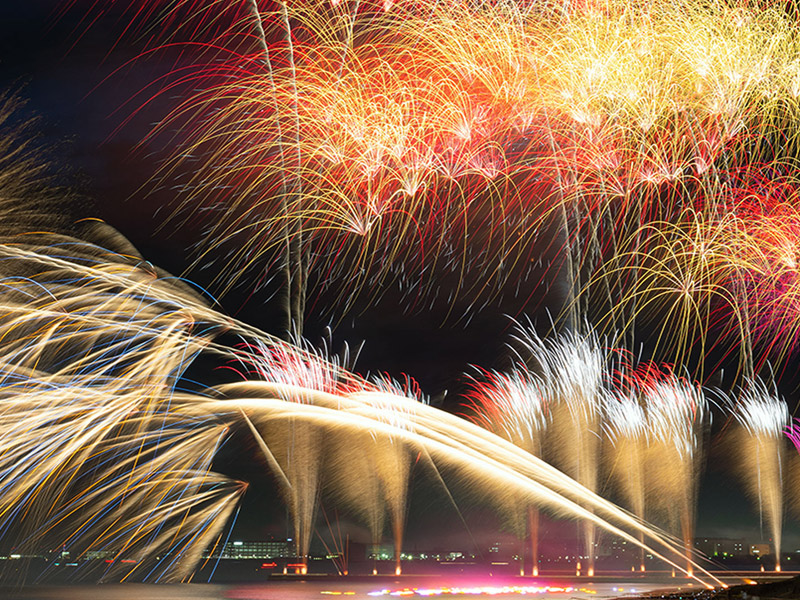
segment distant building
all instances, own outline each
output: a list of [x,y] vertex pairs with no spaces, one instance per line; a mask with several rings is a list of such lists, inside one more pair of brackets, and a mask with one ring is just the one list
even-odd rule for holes
[[748,546],[745,540],[736,538],[720,538],[703,537],[694,539],[694,544],[697,549],[710,557],[742,556],[748,553]]
[[487,551],[489,559],[493,561],[500,560],[514,560],[518,558],[519,551],[517,542],[504,542],[498,541],[493,543],[488,547]]
[[112,551],[108,550],[91,550],[87,551],[84,557],[87,560],[91,560],[112,559],[116,553]]
[[768,555],[772,553],[772,547],[768,544],[750,544],[749,554],[758,557]]
[[390,560],[394,558],[395,548],[393,544],[371,544],[367,552],[367,558],[370,560]]
[[[246,541],[238,540],[227,542],[219,555],[221,559],[262,559],[285,558],[295,556],[295,546],[290,538],[286,540]],[[214,557],[218,556],[215,552]]]
[[632,557],[639,557],[641,553],[640,547],[634,544],[618,538],[609,536],[603,539],[602,543],[598,545],[597,553],[599,557],[615,559],[628,559]]

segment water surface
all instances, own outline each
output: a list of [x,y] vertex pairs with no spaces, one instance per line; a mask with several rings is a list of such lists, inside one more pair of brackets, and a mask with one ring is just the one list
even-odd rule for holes
[[523,598],[532,598],[538,600],[573,600],[617,598],[676,586],[655,582],[607,582],[526,580],[494,581],[490,578],[478,579],[414,578],[372,582],[339,580],[335,579],[321,581],[278,581],[254,584],[232,585],[197,584],[163,585],[134,584],[55,586],[37,586],[12,591],[0,590],[3,600],[330,600],[334,599],[371,600],[378,598],[457,598],[465,600],[509,600]]

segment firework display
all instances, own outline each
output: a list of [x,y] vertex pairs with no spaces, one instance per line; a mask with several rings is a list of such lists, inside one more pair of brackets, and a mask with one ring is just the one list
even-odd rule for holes
[[[192,296],[174,292],[169,284],[124,263],[90,261],[91,247],[82,246],[81,263],[49,256],[38,249],[2,246],[5,266],[27,267],[32,262],[51,268],[34,282],[38,296],[23,294],[21,307],[5,297],[3,330],[20,340],[4,372],[5,405],[2,441],[4,500],[3,530],[15,529],[31,547],[68,545],[78,557],[92,550],[115,551],[104,578],[150,577],[160,579],[188,578],[205,548],[214,544],[245,486],[214,473],[210,460],[231,424],[248,426],[269,463],[292,491],[288,498],[299,532],[310,527],[315,488],[307,479],[319,473],[319,451],[305,441],[316,431],[352,440],[369,430],[379,444],[398,444],[386,468],[392,470],[407,447],[422,449],[443,469],[451,468],[486,485],[510,486],[533,503],[557,513],[583,518],[637,544],[639,531],[645,534],[647,551],[668,560],[682,551],[670,538],[646,526],[545,463],[527,459],[522,451],[466,421],[342,372],[336,373],[353,392],[316,390],[314,378],[302,385],[255,379],[192,392],[175,387],[188,358],[200,351],[226,354],[236,361],[251,361],[251,356],[215,345],[214,334],[223,331],[260,339],[263,344],[298,353],[297,361],[320,360],[219,315]],[[406,489],[395,470],[385,479],[377,469],[386,496],[396,503]],[[63,361],[65,343],[74,345],[73,360]],[[19,333],[32,330],[47,332],[31,341]],[[293,446],[285,443],[287,432],[302,440]],[[39,431],[47,432],[47,445],[41,441]],[[389,461],[381,452],[373,460]],[[316,460],[315,469],[300,468]]]
[[750,386],[744,390],[738,403],[735,407],[734,414],[742,427],[740,435],[743,439],[738,439],[736,445],[739,452],[739,462],[743,475],[747,478],[751,495],[756,498],[760,515],[770,529],[777,563],[776,570],[780,570],[780,553],[782,529],[786,456],[785,435],[790,431],[790,419],[787,405],[784,400],[778,397],[777,392],[770,392],[762,380],[758,379],[751,382]]
[[[636,543],[642,532],[648,551],[674,564],[681,551],[671,538],[639,521],[542,461],[520,460],[526,453],[478,426],[420,402],[413,382],[400,383],[385,377],[370,382],[309,351],[281,341],[221,314],[190,287],[125,255],[80,240],[67,232],[15,234],[0,242],[3,292],[0,330],[3,346],[0,434],[0,470],[3,493],[0,532],[16,540],[19,550],[66,546],[77,559],[91,552],[110,553],[113,558],[91,565],[100,580],[132,579],[179,580],[190,578],[205,549],[220,544],[227,523],[247,485],[214,472],[213,458],[233,426],[246,428],[280,481],[303,545],[309,539],[322,464],[319,431],[329,440],[358,438],[368,431],[383,450],[370,456],[398,539],[402,529],[411,450],[424,453],[437,468],[493,486],[515,489],[530,502],[557,513],[582,518]],[[4,206],[14,214],[23,233],[25,220],[38,217],[24,211],[26,193],[46,197],[47,188],[30,180],[37,172],[22,159],[1,188]],[[219,358],[237,372],[241,381],[197,388],[183,373],[200,355]],[[84,229],[111,245],[114,237],[97,224]],[[244,341],[233,347],[217,342],[224,334]],[[115,244],[129,250],[122,239]]]
[[713,345],[708,335],[739,345],[741,371],[749,376],[768,360],[790,355],[795,331],[793,234],[797,171],[794,158],[800,55],[795,15],[766,3],[639,3],[620,0],[602,3],[393,3],[308,1],[280,4],[248,2],[215,3],[213,10],[196,0],[134,2],[130,29],[145,28],[157,53],[159,36],[152,33],[153,23],[162,23],[169,44],[192,43],[200,57],[167,79],[167,89],[195,89],[151,135],[171,134],[181,151],[162,167],[159,180],[181,173],[177,219],[206,219],[206,246],[198,261],[223,248],[231,267],[219,275],[229,283],[249,265],[277,256],[287,274],[288,305],[299,329],[306,295],[317,288],[334,289],[340,313],[361,295],[377,298],[396,283],[412,309],[435,292],[446,273],[458,281],[446,297],[470,297],[476,302],[510,293],[536,295],[530,264],[542,253],[541,232],[556,230],[560,256],[550,275],[568,280],[562,318],[576,328],[588,317],[615,335],[633,336],[637,326],[678,322],[656,335],[662,357],[679,364]]
[[[0,336],[0,540],[19,539],[19,548],[68,547],[78,558],[101,550],[114,556],[89,575],[98,579],[189,580],[208,548],[220,546],[248,484],[216,471],[214,459],[235,430],[245,432],[276,481],[293,525],[298,557],[305,572],[321,499],[330,497],[364,521],[376,546],[390,523],[398,576],[413,464],[492,492],[518,536],[530,531],[532,574],[537,576],[539,511],[580,520],[585,574],[594,575],[598,527],[640,548],[639,570],[647,553],[705,584],[715,582],[692,549],[699,481],[711,432],[710,377],[727,367],[730,379],[719,412],[734,430],[736,457],[770,535],[779,571],[788,438],[798,444],[787,405],[764,375],[779,378],[796,357],[800,328],[800,163],[800,24],[791,7],[759,0],[736,2],[510,2],[329,0],[267,1],[140,0],[118,10],[128,35],[144,48],[136,64],[180,48],[182,62],[139,93],[139,106],[170,96],[171,108],[140,143],[166,146],[149,188],[175,190],[169,221],[202,227],[194,267],[215,269],[214,284],[225,293],[254,270],[280,279],[286,318],[273,336],[230,317],[192,286],[153,267],[106,224],[54,214],[58,192],[47,186],[5,99],[0,111]],[[507,369],[478,369],[462,404],[469,420],[432,407],[412,379],[358,376],[347,361],[314,349],[301,338],[311,308],[343,315],[397,296],[405,315],[445,304],[448,317],[469,319],[483,307],[512,297],[516,313],[532,314],[544,300],[545,290],[560,297],[549,328],[519,327],[511,344],[514,365]],[[217,361],[234,382],[194,381],[185,374],[199,358]],[[628,510],[605,500],[604,475]],[[67,0],[64,11],[83,9]]]

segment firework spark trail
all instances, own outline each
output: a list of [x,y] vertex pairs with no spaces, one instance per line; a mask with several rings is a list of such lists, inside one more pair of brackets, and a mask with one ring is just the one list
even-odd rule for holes
[[[625,500],[639,518],[644,519],[646,492],[651,491],[662,501],[652,503],[667,512],[682,536],[687,558],[692,554],[688,542],[692,534],[700,450],[698,432],[705,422],[705,401],[699,387],[673,375],[666,367],[659,369],[648,363],[634,367],[628,354],[622,352],[615,362],[601,349],[596,336],[563,335],[544,341],[531,331],[521,329],[518,337],[517,360],[527,361],[528,367],[515,367],[510,373],[489,373],[486,381],[477,385],[472,404],[477,413],[476,421],[532,454],[541,455],[540,436],[546,413],[553,413],[553,428],[561,437],[560,461],[564,470],[589,487],[597,482],[598,454],[602,428],[612,443],[612,452],[607,461],[614,464]],[[658,469],[645,467],[655,455]],[[591,458],[589,465],[594,471],[587,473],[585,461]],[[596,434],[582,439],[580,432]],[[561,413],[556,411],[561,402]]]
[[784,435],[791,422],[788,408],[784,400],[779,398],[775,390],[770,391],[761,379],[755,379],[741,393],[738,399],[732,402],[732,413],[742,428],[737,437],[738,463],[750,494],[757,501],[760,519],[765,522],[771,533],[776,561],[776,572],[781,569],[780,556],[783,515],[784,477],[786,460]]
[[[48,304],[55,298],[62,297],[59,305],[38,310],[28,297],[24,306],[14,307],[10,296],[4,295],[5,307],[11,316],[8,327],[12,332],[30,324],[32,319],[67,318],[76,322],[74,329],[85,332],[87,355],[79,354],[75,363],[67,363],[62,371],[68,375],[74,371],[83,372],[102,394],[108,378],[94,373],[98,329],[124,341],[123,348],[130,349],[130,339],[121,335],[125,331],[133,331],[136,336],[151,336],[151,344],[138,354],[114,353],[119,358],[110,362],[113,375],[118,369],[129,379],[115,378],[119,385],[130,385],[139,400],[155,406],[157,398],[142,398],[140,387],[147,382],[145,388],[165,391],[161,380],[174,381],[176,365],[184,365],[187,359],[185,344],[189,343],[196,348],[204,347],[213,352],[225,352],[223,348],[213,345],[207,337],[193,338],[186,328],[191,325],[209,333],[226,329],[248,337],[256,337],[266,344],[282,345],[265,336],[255,336],[252,329],[223,318],[183,291],[172,289],[170,285],[136,269],[122,264],[83,261],[76,263],[19,247],[2,246],[3,264],[8,268],[14,263],[27,266],[34,264],[49,267],[39,283]],[[42,356],[50,343],[63,347],[64,341],[60,335],[51,337],[33,338],[34,342],[20,343],[19,351],[10,354],[18,358],[17,364],[36,359],[43,366]],[[419,434],[410,430],[417,427],[409,422],[407,431],[385,423],[385,402],[396,403],[402,401],[388,395],[379,408],[371,408],[362,401],[355,404],[361,410],[367,410],[377,429],[380,423],[391,429],[399,441],[410,436],[419,439]],[[172,393],[159,403],[162,411],[166,403],[181,414],[191,414],[206,405],[202,397]],[[281,418],[305,418],[302,410],[297,415],[291,412],[296,403],[287,403],[285,394],[281,397]],[[223,415],[238,414],[233,403],[223,411],[218,403],[215,410],[203,414],[206,419],[214,415],[215,421]],[[121,501],[128,497],[130,477],[124,477],[118,484],[116,489]],[[131,319],[134,306],[141,311],[143,306],[151,311],[139,321]],[[106,420],[101,420],[101,431],[94,434],[101,439],[114,427]],[[409,421],[405,414],[416,414],[423,404],[413,409],[403,408],[398,414],[401,421]],[[17,366],[14,372],[17,380],[30,381],[30,375]],[[142,468],[157,473],[158,468],[144,460],[145,454],[141,454]],[[164,417],[154,410],[155,417],[146,419],[149,424],[161,424]],[[244,349],[231,349],[226,352],[229,357],[244,356]],[[567,501],[563,505],[583,515],[586,511]],[[35,482],[38,465],[26,462]],[[298,397],[318,396],[319,392],[307,389]],[[202,513],[207,518],[224,517],[225,511],[216,513]],[[90,440],[95,430],[89,429],[85,435],[90,447],[96,440]],[[120,312],[113,312],[112,298],[122,307]],[[355,383],[358,379],[343,372],[340,376]],[[112,404],[120,414],[127,414],[126,408]],[[9,482],[13,486],[22,485],[21,480],[12,478]],[[71,310],[65,312],[66,300],[73,300]],[[74,385],[66,385],[74,394],[81,394]],[[73,453],[73,446],[68,444],[63,452]],[[449,435],[455,433],[455,423],[448,428]],[[548,497],[557,498],[559,493],[545,492]],[[346,401],[343,396],[334,396],[340,404]],[[136,513],[124,515],[136,522]],[[78,446],[79,453],[92,451]],[[198,443],[196,447],[208,448],[206,443]],[[9,334],[4,337],[12,341],[17,338]],[[108,355],[109,351],[105,348],[100,357]],[[105,294],[108,301],[97,301]],[[71,502],[81,504],[79,496]],[[84,309],[87,303],[96,310]],[[168,514],[154,509],[156,515]],[[126,304],[126,296],[135,301]],[[184,298],[184,302],[177,304],[178,298]],[[80,346],[80,338],[72,344]],[[20,497],[12,493],[9,498]],[[201,496],[193,496],[200,502]],[[280,384],[272,383],[273,389]],[[253,409],[254,417],[259,410]],[[87,257],[89,248],[84,248]],[[116,325],[115,314],[120,324]]]
[[[484,372],[481,377],[473,382],[467,405],[471,420],[502,437],[518,447],[539,458],[543,456],[543,437],[548,421],[548,410],[540,391],[541,383],[537,378],[522,367],[516,367],[508,373]],[[528,526],[531,544],[531,576],[538,576],[538,545],[539,511],[537,507],[529,504],[527,508]],[[522,507],[517,506],[518,501],[512,501],[514,505],[511,510],[518,513]],[[518,526],[514,528],[524,533],[524,526]],[[524,564],[520,572],[524,575]]]
[[[0,241],[0,482],[0,537],[28,555],[68,545],[76,560],[92,552],[109,553],[109,562],[84,563],[81,574],[112,580],[146,576],[158,580],[181,580],[192,573],[202,550],[218,536],[247,486],[211,471],[212,460],[228,429],[216,418],[198,419],[175,406],[179,378],[209,338],[186,308],[186,301],[203,303],[183,282],[162,278],[158,270],[140,261],[134,248],[110,228],[96,221],[70,223],[70,197],[51,185],[25,125],[12,127],[17,106],[12,98],[0,101],[0,191],[3,232]],[[128,256],[80,241],[77,234],[104,241]]]
[[[124,266],[98,264],[97,275],[106,266],[120,274],[113,289],[85,279],[60,279],[66,272],[52,266],[35,284],[33,278],[4,278],[2,333],[5,350],[0,368],[2,387],[0,436],[3,500],[0,506],[3,534],[20,540],[20,546],[34,552],[68,544],[77,558],[98,550],[114,553],[106,572],[94,575],[116,579],[149,570],[152,578],[183,578],[192,573],[201,549],[218,534],[245,487],[210,471],[212,458],[228,427],[209,419],[203,422],[172,409],[175,381],[204,341],[200,336],[192,342],[187,330],[190,320],[154,303],[150,307],[141,294],[119,295],[126,282]],[[4,272],[20,267],[19,249],[3,246]],[[171,549],[178,553],[159,563],[153,557]],[[140,278],[151,279],[134,268],[126,273]],[[46,254],[36,258],[48,263]]]
[[[391,519],[395,557],[395,575],[401,575],[401,557],[408,502],[409,484],[412,466],[410,448],[399,438],[389,437],[388,439],[374,440],[377,445],[374,456],[374,468],[381,485],[381,489]],[[373,379],[367,388],[352,395],[378,410],[383,421],[401,429],[408,429],[408,419],[412,419],[415,413],[413,404],[402,404],[391,401],[387,402],[383,398],[390,397],[408,398],[416,402],[429,403],[429,398],[422,393],[416,381],[407,376],[402,382],[383,375]]]
[[371,455],[377,446],[383,442],[377,440],[368,432],[359,432],[349,436],[332,436],[327,442],[328,448],[326,461],[330,472],[329,484],[333,489],[333,498],[343,506],[353,511],[358,518],[368,526],[371,536],[372,549],[376,551],[382,541],[385,525],[386,511],[385,500],[380,481],[375,471]]
[[[618,479],[624,500],[634,515],[643,520],[645,516],[646,482],[645,473],[645,457],[648,441],[648,429],[647,416],[639,398],[639,390],[628,379],[627,374],[622,371],[623,380],[613,393],[607,396],[603,406],[604,424],[608,437],[612,444],[612,474]],[[640,556],[639,571],[645,571],[644,556],[643,550]]]
[[[204,399],[202,395],[173,392],[162,381],[174,381],[175,369],[186,362],[186,342],[216,352],[224,352],[223,348],[213,345],[206,336],[194,338],[185,327],[190,324],[206,332],[227,330],[260,340],[262,344],[289,349],[286,345],[264,336],[255,336],[252,329],[222,317],[190,297],[180,310],[165,313],[159,305],[170,304],[185,293],[169,293],[169,286],[122,264],[103,270],[106,263],[86,264],[74,263],[17,247],[0,246],[4,264],[37,262],[51,265],[50,276],[66,283],[48,285],[46,298],[69,297],[69,291],[76,291],[78,306],[100,306],[99,313],[91,310],[64,312],[61,305],[43,315],[74,318],[93,339],[98,333],[87,324],[103,325],[103,330],[122,339],[122,331],[134,330],[137,336],[152,336],[151,344],[139,354],[118,353],[122,369],[114,361],[112,371],[119,386],[130,386],[135,400],[151,408],[141,419],[150,426],[163,425],[166,407],[177,417],[176,428],[187,419],[203,423],[234,420],[242,409],[254,420],[263,424],[269,420],[285,423],[294,419],[319,427],[370,428],[378,435],[387,434],[398,442],[423,448],[447,462],[447,456],[461,465],[478,461],[483,478],[497,467],[504,477],[538,502],[610,527],[600,515],[618,520],[627,527],[640,528],[639,522],[556,471],[527,455],[530,465],[519,465],[520,451],[503,445],[497,437],[473,428],[464,440],[464,421],[403,397],[369,390],[376,384],[362,383],[362,390],[348,395],[331,395],[317,390],[276,382],[248,382],[224,387],[208,393],[242,398],[237,401]],[[131,453],[131,473],[115,478],[109,473],[118,500],[136,499],[148,486],[134,493],[131,483],[142,473],[160,473],[159,462],[171,460],[166,443],[160,458],[149,460],[139,420],[129,416],[129,408],[112,401],[108,408],[119,415],[114,418],[101,418],[96,428],[85,428],[82,438],[65,441],[62,455],[79,457],[92,454],[95,445],[106,439],[113,445],[115,427],[130,427],[137,434],[129,440],[136,450]],[[49,478],[39,470],[39,463],[26,460],[16,468],[31,472],[26,478],[12,477],[5,482],[14,491],[6,497],[29,506],[22,487],[36,481],[42,487],[42,501],[67,488],[44,485]],[[173,487],[187,484],[192,478],[181,479],[180,472],[175,480],[167,479],[164,485],[174,493],[165,495],[169,502],[165,508],[156,504],[150,509],[164,520],[172,503],[179,509],[186,502],[204,502],[203,494],[183,495]],[[151,294],[152,310],[168,323],[158,323],[151,314],[141,322],[131,322],[131,312],[125,308],[124,292],[132,293],[139,307],[145,290]],[[55,336],[36,339],[18,352],[18,364],[35,359],[43,366],[42,356],[50,343],[63,347],[63,338]],[[109,378],[93,373],[94,361],[79,354],[78,367],[106,402],[115,397],[106,395]],[[213,520],[217,531],[232,505],[230,499],[240,493],[234,490],[218,501],[227,510],[199,511],[204,523]],[[11,318],[9,327],[12,332],[28,322],[21,317],[25,311],[38,315],[30,301],[18,308],[19,318]],[[128,534],[141,515],[122,511],[118,527]],[[185,448],[202,448],[208,460],[208,437],[187,439]],[[43,419],[63,409],[61,401],[52,410],[33,410],[29,417]],[[14,372],[15,382],[23,386],[30,383],[30,374],[17,367]],[[90,518],[80,529],[96,536],[95,525],[104,521]],[[82,507],[85,497],[78,493],[74,498],[65,498],[66,506]],[[153,397],[141,394],[142,378],[150,384],[143,388],[161,392]],[[82,390],[68,381],[64,387],[78,398]],[[111,312],[110,297],[122,303],[122,312]],[[200,457],[176,451],[175,455],[193,463]],[[349,390],[359,379],[342,371],[338,377],[350,380]],[[160,526],[170,529],[155,517],[149,533],[155,534]],[[227,351],[229,357],[242,357],[246,352],[241,348]],[[156,429],[150,435],[157,439],[173,428]],[[668,540],[656,533],[656,538],[668,548],[674,548]],[[398,408],[391,411],[393,421],[386,422],[387,405]],[[76,367],[69,362],[61,372],[69,375]],[[28,514],[37,529],[41,526],[35,514]],[[149,547],[142,542],[139,552],[147,553]],[[93,342],[86,354],[91,356],[97,344]],[[96,302],[106,294],[110,303]],[[110,535],[108,544],[112,547],[117,538]],[[156,535],[153,540],[163,543],[165,537]],[[103,474],[102,461],[94,473]],[[498,443],[501,449],[496,457],[493,448]],[[213,435],[201,427],[202,436]],[[191,546],[196,556],[199,551],[196,544]],[[159,298],[162,286],[166,297]],[[129,541],[132,546],[139,538],[135,537]],[[115,325],[114,314],[122,324]],[[189,430],[200,434],[196,426]],[[326,405],[318,406],[324,397]],[[198,523],[203,531],[208,526]],[[78,281],[77,292],[72,283]],[[73,523],[69,518],[61,524]],[[9,302],[4,308],[14,308]]]
[[[715,350],[722,350],[726,361],[731,357],[728,342],[736,348],[739,370],[746,381],[765,367],[770,359],[785,363],[794,351],[798,328],[797,294],[798,290],[795,250],[795,239],[799,221],[795,207],[798,187],[797,178],[781,175],[782,165],[776,163],[731,170],[725,175],[734,181],[724,190],[708,190],[707,201],[719,207],[720,215],[692,209],[671,220],[648,223],[626,241],[619,244],[617,254],[609,260],[600,278],[631,280],[620,301],[646,314],[656,308],[660,323],[647,320],[658,328],[657,343],[661,353],[674,356],[678,364],[688,364],[695,350],[704,356]],[[651,245],[646,256],[638,252],[636,239],[646,237]],[[697,376],[703,379],[703,369],[714,371],[701,363]]]
[[664,373],[656,369],[651,369],[642,373],[642,380],[639,385],[643,395],[650,434],[650,441],[646,463],[650,479],[648,486],[653,492],[653,504],[664,510],[672,522],[672,529],[680,532],[687,558],[687,570],[692,572],[691,559],[695,512],[703,435],[703,429],[708,425],[709,413],[706,399],[700,386],[677,376],[671,372]]
[[[788,471],[789,475],[789,479],[787,487],[789,493],[787,498],[790,508],[797,512],[798,507],[800,507],[800,496],[796,491],[798,488],[797,484],[800,473],[796,456],[793,452],[790,458]],[[792,444],[795,450],[800,454],[800,425],[795,418],[791,418],[790,423],[785,432],[785,434]]]
[[[367,432],[356,436],[362,443],[355,443],[353,439],[341,440],[304,424],[297,426],[280,423],[270,429],[270,423],[260,424],[256,414],[251,421],[262,436],[269,441],[269,451],[282,475],[283,490],[294,521],[299,555],[305,560],[313,531],[318,500],[323,455],[327,446],[332,447],[334,457],[324,470],[331,471],[335,493],[365,516],[373,536],[373,544],[378,545],[382,534],[384,513],[387,509],[391,520],[395,546],[396,574],[401,574],[400,562],[410,470],[410,454],[404,444],[392,439],[376,439]],[[309,346],[302,355],[293,346],[277,346],[258,340],[248,350],[252,353],[237,357],[243,365],[242,377],[289,385],[295,390],[299,386],[330,394],[357,395],[366,403],[381,403],[386,393],[426,401],[416,382],[409,379],[402,383],[383,376],[369,382],[349,378],[341,365],[348,363],[347,352],[342,360],[335,356],[322,355]],[[397,407],[388,403],[382,413],[384,419],[401,428],[405,415],[396,413]],[[294,393],[285,400],[293,402],[310,402]]]
[[[257,414],[247,419],[254,432],[269,442],[270,463],[281,472],[280,488],[288,506],[294,527],[297,552],[303,564],[307,564],[319,503],[323,472],[336,464],[348,465],[347,477],[333,478],[338,495],[366,514],[375,543],[379,542],[383,527],[383,504],[381,496],[371,487],[380,486],[380,476],[374,472],[374,465],[363,445],[355,444],[353,440],[336,442],[338,438],[325,435],[325,430],[301,422],[277,423],[261,422]],[[291,346],[279,346],[257,339],[252,346],[243,346],[243,353],[236,358],[243,368],[235,369],[245,379],[256,379],[293,386],[303,386],[315,391],[334,394],[352,391],[353,382],[343,378],[344,371],[336,357],[322,357],[309,346],[304,353],[299,353]],[[322,464],[328,445],[334,450],[334,465]],[[294,394],[284,399],[288,402],[311,402],[312,397],[304,398]],[[353,479],[353,473],[360,473],[364,479]],[[362,442],[367,443],[367,436],[363,436]]]
[[776,344],[776,339],[796,340],[798,332],[798,281],[796,239],[800,224],[800,219],[796,207],[799,187],[796,179],[781,176],[780,171],[766,168],[757,176],[758,188],[749,190],[731,203],[731,209],[737,216],[739,235],[743,240],[743,259],[741,266],[743,285],[743,303],[751,316],[753,342],[762,346],[764,358],[754,366],[758,369],[766,366],[766,359],[770,357],[778,361],[786,361],[794,350],[794,344]]
[[[596,335],[592,332],[586,335],[567,333],[551,339],[542,339],[531,329],[521,329],[516,337],[520,346],[517,352],[521,363],[537,374],[536,379],[540,383],[538,392],[553,415],[553,430],[555,434],[557,459],[563,469],[582,485],[593,492],[597,492],[601,434],[602,400],[605,394],[605,357]],[[593,576],[595,552],[595,532],[593,522],[584,522],[583,529],[588,574]]]
[[[688,209],[671,222],[661,221],[648,223],[618,245],[618,254],[609,260],[599,278],[626,281],[625,291],[620,295],[620,312],[629,312],[629,317],[616,323],[626,329],[633,328],[635,319],[654,328],[650,336],[656,347],[656,354],[673,357],[680,365],[691,365],[694,352],[706,356],[716,349],[724,352],[724,360],[732,358],[737,361],[739,373],[752,375],[755,338],[753,334],[754,320],[759,312],[754,292],[758,274],[763,274],[761,285],[769,285],[767,271],[753,237],[746,234],[741,217],[731,212],[719,217]],[[701,360],[696,367],[696,378],[703,380],[705,371],[713,372],[718,365],[707,365]],[[621,333],[612,329],[613,321],[607,317],[602,319],[604,331],[620,340]],[[650,246],[647,256],[637,252],[638,238],[646,238]],[[732,357],[731,346],[738,350]]]

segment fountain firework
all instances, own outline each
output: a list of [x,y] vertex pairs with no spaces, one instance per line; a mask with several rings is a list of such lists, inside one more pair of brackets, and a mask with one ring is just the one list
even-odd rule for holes
[[[476,384],[469,407],[477,414],[476,421],[532,454],[542,456],[542,432],[554,407],[563,402],[562,412],[553,417],[554,424],[561,427],[559,442],[567,441],[554,458],[560,459],[565,471],[596,486],[601,430],[606,432],[611,445],[607,461],[627,503],[637,517],[644,520],[647,492],[653,495],[652,505],[666,512],[673,531],[680,532],[687,559],[691,560],[694,513],[702,448],[701,433],[706,424],[707,406],[700,386],[678,377],[666,366],[659,368],[649,363],[633,366],[627,353],[617,352],[619,366],[614,371],[607,368],[614,362],[601,350],[596,336],[561,335],[548,342],[522,329],[516,338],[522,349],[516,351],[520,357],[527,356],[537,374],[517,365],[508,373],[487,372],[484,381]],[[580,432],[592,432],[596,428],[596,435],[581,438]],[[644,555],[642,551],[639,569],[644,570]]]
[[[315,525],[319,501],[324,443],[324,430],[304,423],[261,423],[256,417],[247,421],[257,438],[269,440],[269,448],[262,446],[269,463],[278,476],[278,481],[292,517],[297,554],[306,571],[309,551]],[[243,379],[259,379],[296,386],[303,385],[314,390],[336,393],[346,383],[341,381],[338,374],[341,370],[334,362],[323,360],[310,348],[301,354],[295,352],[289,347],[276,347],[257,340],[254,348],[247,350],[238,360],[244,363],[245,372],[241,373]],[[311,402],[310,398],[292,395],[286,401]]]
[[[531,454],[541,458],[543,453],[543,436],[548,418],[547,406],[540,392],[541,381],[521,366],[508,373],[491,372],[483,373],[481,379],[474,382],[468,406],[474,414],[473,420]],[[527,511],[531,548],[531,576],[538,576],[538,546],[539,512],[537,506],[529,505]],[[520,570],[524,575],[524,563]]]
[[[628,385],[618,388],[617,393],[609,396],[603,408],[608,436],[612,443],[612,450],[608,459],[612,466],[611,471],[617,480],[624,499],[632,513],[644,521],[645,513],[646,484],[645,477],[645,458],[648,442],[648,429],[647,416],[638,396],[638,388]],[[644,552],[640,553],[639,571],[645,571]]]
[[670,372],[664,373],[652,367],[643,373],[641,384],[650,435],[646,464],[649,478],[648,488],[653,492],[653,504],[666,512],[671,522],[673,531],[679,531],[684,544],[687,560],[687,570],[691,572],[691,562],[695,509],[704,430],[708,423],[709,414],[704,393],[700,387]]
[[[407,444],[399,437],[390,436],[383,439],[382,443],[375,453],[375,467],[389,511],[393,532],[395,560],[395,575],[401,575],[401,557],[411,469],[411,452]],[[421,391],[415,381],[408,377],[402,383],[385,376],[376,378],[373,383],[377,389],[373,391],[364,392],[363,399],[376,405],[380,411],[383,406],[382,414],[383,420],[400,429],[406,428],[405,419],[413,414],[413,405],[398,405],[381,401],[384,395],[404,397],[416,402],[428,403],[428,398]]]
[[[352,439],[342,440],[313,425],[267,421],[263,425],[248,419],[249,423],[268,444],[261,446],[268,461],[276,471],[293,518],[299,556],[305,565],[314,527],[319,496],[323,451],[328,444],[335,450],[334,484],[339,494],[367,518],[373,538],[373,545],[379,543],[383,528],[383,514],[388,508],[395,544],[395,571],[399,576],[407,491],[410,472],[409,452],[405,445],[391,438],[377,438],[366,432],[356,435],[359,445]],[[249,363],[241,374],[243,379],[252,379],[253,375],[264,381],[331,394],[359,394],[365,403],[381,403],[384,393],[425,400],[416,383],[409,379],[404,385],[385,377],[369,382],[343,378],[342,361],[335,357],[324,357],[309,346],[301,355],[291,347],[270,346],[257,339],[256,346],[236,360]],[[388,421],[402,423],[402,415],[393,415],[394,406],[387,405],[382,417]],[[292,393],[285,400],[289,402],[307,402],[311,399]]]
[[[556,438],[556,455],[564,470],[588,489],[596,492],[600,454],[602,400],[605,394],[604,379],[605,358],[594,332],[584,336],[573,334],[563,334],[553,339],[543,340],[531,329],[520,331],[517,337],[520,347],[517,351],[522,362],[537,373],[539,393],[553,415],[553,428]],[[595,531],[593,522],[583,522],[583,532],[586,558],[588,562],[587,572],[590,576],[594,574],[595,544]]]
[[732,413],[741,426],[736,438],[737,462],[750,494],[757,501],[760,518],[770,530],[776,560],[775,569],[780,572],[780,555],[783,514],[784,476],[786,460],[784,435],[790,425],[788,406],[777,394],[776,390],[770,391],[761,379],[755,379],[742,392],[732,408]]

